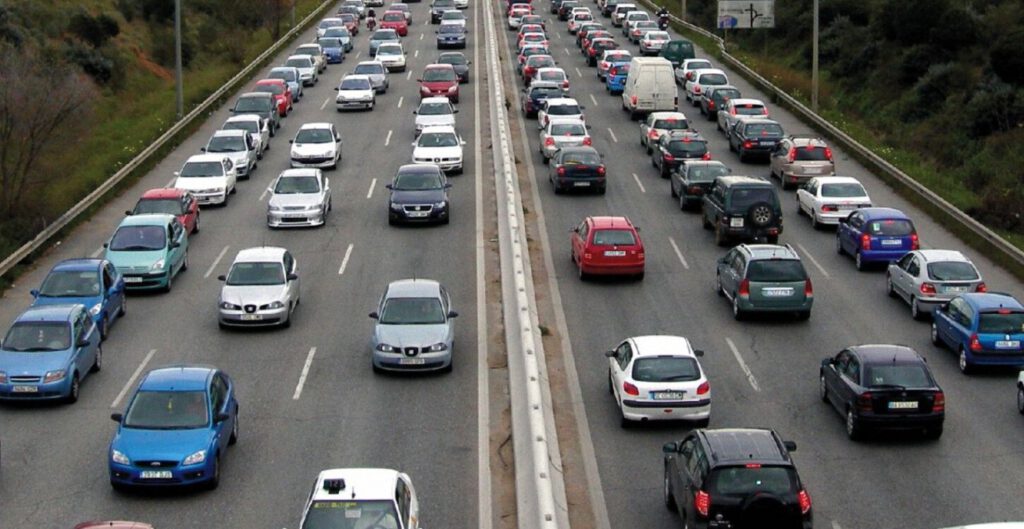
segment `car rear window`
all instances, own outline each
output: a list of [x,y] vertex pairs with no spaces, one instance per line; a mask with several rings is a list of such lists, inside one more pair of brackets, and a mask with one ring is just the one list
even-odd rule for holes
[[789,467],[769,466],[763,466],[752,464],[750,465],[720,468],[713,472],[708,485],[709,492],[712,496],[719,495],[748,495],[755,492],[760,492],[782,496],[796,492],[797,479],[793,470]]
[[546,112],[550,115],[577,115],[582,113],[578,105],[571,104],[573,105],[565,104],[567,105],[555,105],[549,106]]
[[687,141],[679,140],[669,142],[668,147],[669,152],[675,156],[692,157],[701,156],[707,152],[707,146],[705,142],[701,141]]
[[565,165],[601,165],[601,159],[599,154],[592,152],[570,152],[563,155],[561,163]]
[[861,197],[868,195],[863,187],[858,183],[837,183],[835,184],[826,184],[822,185],[821,192],[821,197],[834,198]]
[[927,265],[928,278],[938,281],[971,281],[979,279],[978,273],[974,266],[968,262],[956,261],[951,261],[947,262],[934,262]]
[[826,148],[821,146],[808,146],[795,149],[796,153],[795,159],[798,161],[829,161]]
[[1024,333],[1024,311],[1003,311],[1006,313],[993,312],[981,313],[978,330],[979,333],[1000,334],[1017,334]]
[[688,122],[684,119],[670,118],[668,119],[658,119],[654,121],[653,128],[664,130],[683,130],[688,129]]
[[636,244],[636,239],[634,235],[631,231],[623,229],[616,229],[612,230],[606,229],[595,231],[593,237],[593,244],[600,246],[627,246]]
[[586,127],[581,123],[553,123],[551,126],[551,136],[558,136],[563,135],[568,136],[581,136],[586,135]]
[[883,365],[868,365],[864,372],[864,385],[868,387],[896,385],[908,388],[919,388],[930,387],[934,384],[926,369],[922,365],[910,364],[887,364]]
[[714,165],[716,166],[703,166],[691,167],[687,173],[691,182],[712,182],[716,177],[729,175],[730,173],[729,169],[725,167]]
[[906,236],[914,233],[914,228],[912,224],[909,220],[901,219],[890,219],[886,220],[872,221],[868,223],[868,232],[873,235],[890,236]]
[[687,68],[691,70],[701,69],[706,68],[712,68],[711,62],[707,61],[692,61],[687,63]]
[[700,370],[695,359],[688,357],[667,357],[653,357],[637,359],[634,363],[632,373],[632,378],[637,381],[646,382],[678,382],[699,380],[700,376]]
[[748,104],[740,104],[734,106],[736,116],[737,115],[764,115],[764,109],[763,105],[747,103]]
[[542,99],[556,97],[560,97],[562,93],[560,88],[556,87],[535,87],[532,92],[532,97],[536,99]]
[[725,75],[717,73],[706,73],[700,75],[698,79],[698,83],[702,85],[722,85],[727,84],[727,79]]
[[736,89],[717,89],[712,92],[712,98],[718,102],[727,101],[732,99],[741,97],[740,91]]
[[755,123],[753,124],[747,124],[744,130],[747,136],[783,136],[783,130],[780,125],[773,123]]
[[764,187],[759,187],[755,188],[745,188],[735,189],[732,194],[731,201],[731,207],[738,209],[744,209],[758,202],[766,202],[774,206],[778,203],[773,189]]
[[783,259],[777,260],[773,259],[771,260],[757,260],[750,263],[748,267],[747,276],[750,281],[761,282],[791,282],[804,281],[807,277],[806,271],[799,260],[791,259]]

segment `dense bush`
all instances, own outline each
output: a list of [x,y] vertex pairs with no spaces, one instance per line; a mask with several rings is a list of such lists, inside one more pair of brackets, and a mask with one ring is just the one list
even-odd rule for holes
[[1024,29],[1019,29],[1002,36],[995,44],[990,51],[991,67],[1004,80],[1019,86],[1024,86]]
[[120,31],[117,21],[108,15],[102,13],[97,16],[92,16],[82,8],[72,16],[69,22],[68,30],[73,34],[93,47],[96,48],[103,46],[109,39],[118,35]]

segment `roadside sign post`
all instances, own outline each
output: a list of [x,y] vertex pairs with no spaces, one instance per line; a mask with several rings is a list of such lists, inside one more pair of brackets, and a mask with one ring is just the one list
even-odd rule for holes
[[819,0],[813,0],[813,28],[812,73],[811,107],[814,112],[818,112],[819,82]]

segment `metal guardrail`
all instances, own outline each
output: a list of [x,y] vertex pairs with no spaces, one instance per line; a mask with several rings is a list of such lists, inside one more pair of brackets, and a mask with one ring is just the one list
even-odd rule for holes
[[[722,58],[746,77],[783,102],[793,111],[823,131],[847,149],[874,165],[888,177],[916,193],[934,209],[952,219],[1002,253],[1019,267],[1024,268],[1024,251],[1019,248],[958,208],[868,148],[749,67],[740,60],[727,52],[723,39],[713,33],[688,22],[671,14],[670,21],[713,40],[718,46]],[[660,7],[649,0],[638,0],[652,9]]]
[[218,89],[120,169],[31,240],[20,247],[0,262],[0,277],[6,275],[10,270],[43,247],[50,239],[74,221],[83,213],[98,202],[111,190],[138,168],[145,163],[194,121],[218,102],[221,97],[235,89],[243,82],[247,81],[250,74],[262,66],[264,61],[279,50],[301,32],[331,4],[333,0],[323,0],[322,4]]

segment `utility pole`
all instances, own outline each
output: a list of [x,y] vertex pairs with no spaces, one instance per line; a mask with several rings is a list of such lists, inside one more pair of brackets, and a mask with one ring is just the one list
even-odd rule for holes
[[813,39],[812,62],[812,78],[811,101],[812,111],[817,112],[818,108],[819,84],[819,0],[813,0]]
[[296,5],[298,0],[292,0],[291,4],[290,17],[291,21],[290,28],[294,28],[296,24]]
[[687,20],[687,0],[681,0],[681,17],[684,22]]
[[183,82],[182,59],[181,11],[181,0],[175,0],[174,22],[175,32],[175,68],[176,88],[176,117],[180,120],[183,116]]

